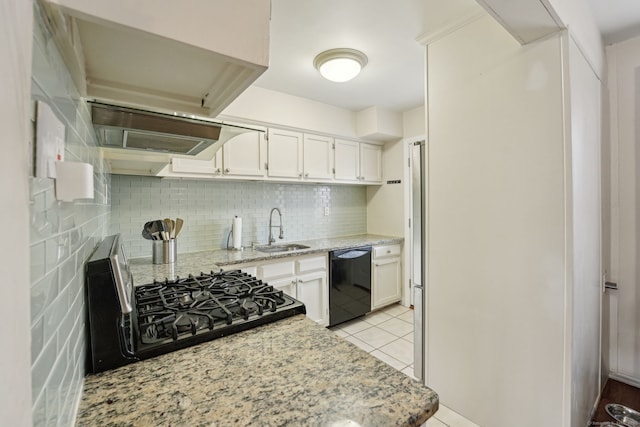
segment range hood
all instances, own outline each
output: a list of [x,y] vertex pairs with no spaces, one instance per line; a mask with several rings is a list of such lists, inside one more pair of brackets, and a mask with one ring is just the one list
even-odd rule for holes
[[194,118],[178,116],[89,101],[91,112],[92,120],[99,144],[105,147],[158,152],[172,154],[197,155],[220,139],[221,132],[223,125],[215,122]]
[[176,159],[200,161],[207,163],[214,162],[218,152],[224,144],[232,139],[245,134],[263,134],[266,129],[242,124],[217,121],[204,117],[139,109],[134,107],[103,103],[93,100],[88,100],[95,132],[102,153],[109,166],[111,173],[130,175],[158,176]]

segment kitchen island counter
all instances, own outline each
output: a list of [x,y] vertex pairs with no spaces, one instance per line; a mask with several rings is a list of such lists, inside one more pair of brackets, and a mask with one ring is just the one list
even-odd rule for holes
[[77,418],[77,426],[113,426],[117,425],[154,426],[322,426],[420,426],[438,409],[438,395],[431,390],[301,315],[286,319],[99,374],[87,376]]
[[242,251],[230,251],[221,249],[188,253],[180,253],[180,244],[178,240],[178,249],[177,262],[170,264],[152,264],[151,257],[143,257],[131,259],[130,264],[136,286],[157,280],[161,281],[167,278],[172,279],[177,276],[185,277],[191,274],[220,270],[224,266],[283,258],[344,249],[361,246],[369,246],[387,244],[402,243],[404,238],[369,234],[354,235],[301,241],[294,242],[310,247],[305,249],[272,253],[263,252],[249,248]]

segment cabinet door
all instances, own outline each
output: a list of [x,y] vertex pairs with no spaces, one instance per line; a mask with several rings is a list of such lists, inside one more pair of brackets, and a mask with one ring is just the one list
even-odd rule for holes
[[382,147],[377,145],[361,143],[360,146],[360,179],[367,182],[373,182],[380,183],[382,180],[382,163],[381,159]]
[[330,180],[332,177],[333,163],[333,138],[323,136],[308,134],[304,134],[303,141],[303,162],[304,176],[306,179],[325,180]]
[[292,297],[297,299],[297,280],[293,277],[289,278],[269,281],[267,283],[272,286],[276,289],[281,290],[286,294]]
[[270,177],[285,178],[302,178],[303,148],[303,133],[274,129],[268,129],[268,140],[267,144],[268,156],[268,166],[267,175]]
[[297,299],[304,303],[306,307],[306,316],[323,326],[328,326],[328,289],[326,272],[317,272],[298,276],[297,285]]
[[360,163],[359,142],[353,141],[335,139],[334,162],[335,172],[334,176],[336,180],[357,182],[359,177]]
[[222,147],[224,174],[234,176],[264,176],[266,163],[266,147],[264,139],[264,134],[261,132],[250,132],[235,136],[225,143]]
[[383,260],[377,260],[373,261],[372,282],[372,309],[379,308],[401,300],[401,265],[400,258],[388,258]]

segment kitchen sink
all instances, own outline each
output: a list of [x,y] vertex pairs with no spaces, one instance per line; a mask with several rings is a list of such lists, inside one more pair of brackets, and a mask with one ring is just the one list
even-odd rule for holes
[[281,244],[283,245],[262,246],[256,247],[255,250],[257,251],[271,253],[292,251],[304,249],[308,249],[309,246],[298,244]]

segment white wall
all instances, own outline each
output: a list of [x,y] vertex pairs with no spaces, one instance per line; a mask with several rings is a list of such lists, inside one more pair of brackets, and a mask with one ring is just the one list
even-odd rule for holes
[[574,41],[565,36],[569,52],[568,73],[565,87],[569,90],[570,128],[571,171],[570,182],[572,201],[571,211],[573,264],[571,297],[569,302],[572,318],[570,335],[572,340],[570,359],[567,355],[567,363],[571,363],[571,387],[566,388],[571,400],[571,426],[583,427],[590,418],[601,389],[600,373],[601,273],[601,83]]
[[640,287],[638,265],[640,234],[639,218],[640,208],[638,201],[638,165],[640,161],[640,151],[636,147],[640,136],[637,129],[639,108],[640,76],[640,38],[636,38],[607,47],[608,73],[608,86],[610,97],[610,167],[611,171],[610,204],[611,227],[609,231],[611,236],[609,265],[607,279],[618,283],[618,291],[608,292],[609,296],[606,300],[610,316],[604,323],[610,327],[609,342],[610,346],[609,357],[610,372],[612,377],[640,386],[640,322],[638,316],[640,304]]
[[602,77],[605,66],[604,50],[601,35],[587,1],[581,0],[547,0],[551,5],[564,24],[569,30],[576,46],[581,50],[583,55],[598,77]]
[[560,36],[522,47],[490,17],[485,17],[428,46],[428,135],[429,147],[427,291],[427,384],[438,392],[442,403],[480,425],[493,427],[563,425],[563,399],[565,339],[565,294],[567,290],[565,227],[565,178],[561,54]]
[[28,149],[30,114],[30,87],[32,40],[32,2],[28,0],[0,2],[0,58],[0,73],[3,77],[0,87],[0,122],[2,126],[2,140],[3,154],[0,158],[0,217],[5,225],[3,235],[5,243],[0,248],[0,275],[3,279],[4,298],[0,299],[0,311],[6,320],[0,323],[0,333],[3,341],[0,353],[0,412],[3,426],[31,426],[30,338],[29,237],[29,191],[27,178],[29,174],[29,154]]
[[[367,186],[367,233],[397,236],[404,236],[404,230],[404,173],[403,166],[405,161],[403,140],[387,142],[383,145],[382,159],[383,167],[382,186]],[[400,180],[401,184],[387,184],[388,180]]]
[[349,138],[357,138],[356,113],[342,108],[283,93],[254,86],[250,86],[221,113],[220,118],[235,119],[252,123],[262,123],[268,125],[277,125],[334,135]]

